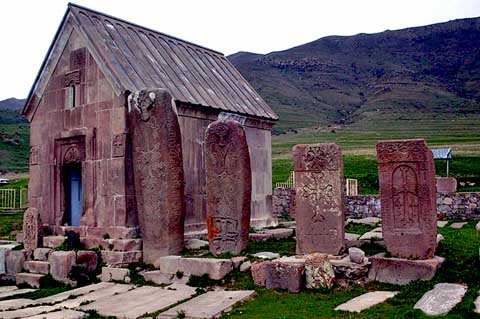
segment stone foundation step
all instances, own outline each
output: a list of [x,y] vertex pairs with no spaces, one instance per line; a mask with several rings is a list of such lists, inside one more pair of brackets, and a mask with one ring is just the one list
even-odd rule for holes
[[60,246],[65,242],[66,238],[65,236],[45,236],[43,239],[43,246],[47,248],[51,248],[54,249]]
[[160,314],[158,318],[161,319],[174,318],[178,318],[178,314],[184,312],[186,318],[219,318],[225,313],[231,310],[235,304],[252,299],[256,294],[254,290],[244,291],[227,291],[220,290],[216,291],[211,291],[194,298],[186,302],[176,306]]
[[375,291],[373,292],[369,292],[354,298],[336,307],[335,310],[340,311],[356,312],[358,313],[376,305],[384,302],[388,299],[394,297],[399,291]]
[[38,274],[48,274],[50,269],[50,265],[49,262],[45,261],[26,261],[23,266],[25,270],[31,273]]
[[86,249],[92,249],[99,248],[100,250],[113,251],[138,251],[142,250],[143,243],[142,239],[106,239],[94,237],[81,237],[80,240]]
[[[31,287],[38,288],[40,288],[40,283],[41,279],[46,275],[41,274],[25,273],[17,273],[15,276],[17,286],[18,285],[22,284],[26,284]],[[27,292],[34,291],[32,290],[28,291],[24,292],[26,293]]]

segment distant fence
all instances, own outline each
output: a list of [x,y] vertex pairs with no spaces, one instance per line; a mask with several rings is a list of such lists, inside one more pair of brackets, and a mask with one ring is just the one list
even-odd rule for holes
[[28,208],[28,189],[0,189],[0,209],[11,209]]
[[347,178],[346,181],[346,196],[358,196],[358,183],[357,179],[351,179]]
[[293,188],[295,184],[294,176],[294,172],[292,171],[289,176],[289,177],[286,182],[278,182],[275,184],[275,188]]

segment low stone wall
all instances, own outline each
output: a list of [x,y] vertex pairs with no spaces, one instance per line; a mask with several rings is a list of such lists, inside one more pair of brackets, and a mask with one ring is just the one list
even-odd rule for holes
[[274,216],[279,217],[294,217],[294,208],[295,194],[295,190],[291,188],[275,188],[273,194],[272,198],[273,208],[273,212]]
[[437,193],[437,212],[449,218],[467,219],[471,219],[475,220],[480,219],[480,192],[471,192],[469,193],[445,193],[443,194]]
[[367,217],[380,217],[381,213],[381,203],[379,195],[365,195],[361,196],[345,196],[345,213],[347,217],[356,217],[360,218]]
[[[480,220],[480,192],[458,193],[437,193],[437,211],[442,217],[459,219]],[[356,217],[360,218],[367,217],[381,217],[381,203],[379,195],[363,195],[361,196],[345,196],[346,217]],[[291,200],[294,199],[294,190],[286,188],[278,188],[274,190],[273,198],[274,208],[274,214],[277,216],[287,216],[294,217],[294,205]]]

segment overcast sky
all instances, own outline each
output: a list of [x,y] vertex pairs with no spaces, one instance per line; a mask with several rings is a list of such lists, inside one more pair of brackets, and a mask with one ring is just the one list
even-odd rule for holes
[[[228,55],[240,51],[263,53],[282,50],[306,43],[328,35],[353,35],[359,33],[372,33],[448,21],[455,19],[480,16],[480,0],[300,0],[156,0],[74,0],[77,4],[85,6],[216,50]],[[0,100],[11,97],[24,98],[26,97],[66,9],[68,1],[62,0],[37,1],[11,0],[0,2],[0,40],[2,44],[0,52]]]

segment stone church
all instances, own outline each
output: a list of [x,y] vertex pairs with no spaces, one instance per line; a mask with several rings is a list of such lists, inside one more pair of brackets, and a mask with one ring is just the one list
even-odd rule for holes
[[184,197],[186,210],[185,231],[204,230],[206,215],[204,138],[206,127],[219,118],[233,117],[244,124],[251,159],[252,179],[251,221],[253,226],[265,226],[273,223],[271,201],[271,128],[279,118],[226,58],[224,54],[70,3],[33,85],[23,111],[30,123],[30,173],[29,196],[30,206],[37,209],[44,224],[48,224],[54,233],[59,233],[68,225],[80,230],[80,236],[108,236],[120,238],[138,227],[138,220],[132,176],[132,164],[128,154],[130,147],[127,119],[127,97],[131,92],[144,88],[164,88],[173,96],[181,132],[185,186]]

